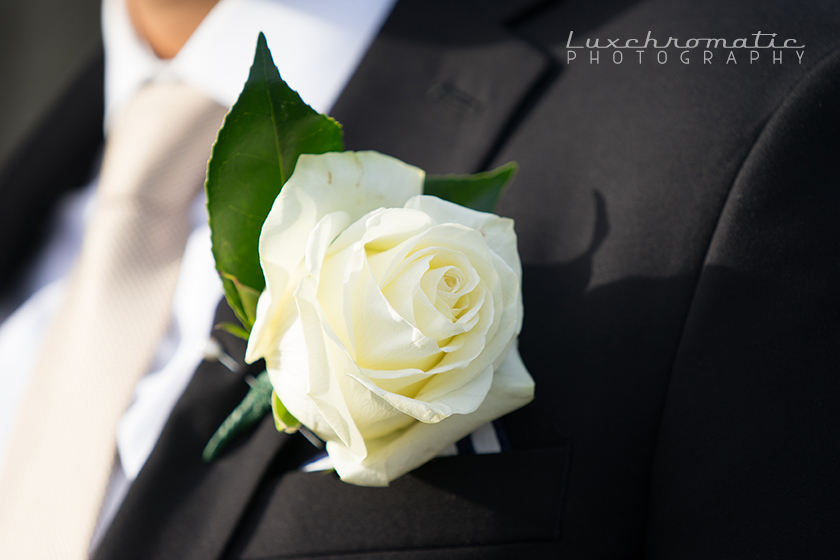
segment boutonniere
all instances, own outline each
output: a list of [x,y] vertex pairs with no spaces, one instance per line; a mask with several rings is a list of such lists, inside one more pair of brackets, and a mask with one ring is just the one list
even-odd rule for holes
[[214,255],[227,300],[242,324],[223,327],[248,340],[246,361],[265,360],[267,371],[254,382],[252,390],[207,445],[205,460],[212,460],[230,439],[271,410],[279,430],[294,431],[302,425],[322,439],[340,479],[357,485],[380,486],[423,464],[484,424],[525,405],[533,398],[534,383],[518,355],[517,339],[522,323],[521,270],[513,221],[491,213],[500,194],[517,170],[514,163],[477,175],[429,176],[420,169],[378,152],[344,152],[341,126],[329,117],[315,112],[281,79],[261,34],[250,76],[238,100],[226,117],[209,161],[206,186]]

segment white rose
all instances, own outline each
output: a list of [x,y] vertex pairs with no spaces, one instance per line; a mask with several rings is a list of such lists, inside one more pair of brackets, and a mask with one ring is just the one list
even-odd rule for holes
[[520,407],[533,399],[533,381],[519,358],[515,340],[522,326],[521,272],[512,220],[421,195],[425,172],[377,152],[344,152],[301,156],[292,175],[275,202],[261,232],[260,255],[267,285],[260,299],[247,353],[248,361],[265,358],[274,390],[290,412],[325,441],[337,473],[348,483],[379,487],[424,463],[483,424]]

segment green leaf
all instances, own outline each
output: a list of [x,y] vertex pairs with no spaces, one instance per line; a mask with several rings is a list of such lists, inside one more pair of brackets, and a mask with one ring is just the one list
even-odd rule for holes
[[247,341],[249,338],[249,332],[241,327],[235,324],[228,322],[224,322],[216,325],[215,327],[241,339]]
[[272,392],[271,405],[275,423],[275,426],[278,431],[288,433],[293,433],[300,429],[301,424],[285,407],[282,402],[276,394],[276,392]]
[[241,402],[225,420],[210,439],[202,453],[202,459],[208,463],[214,461],[235,438],[253,428],[269,411],[272,407],[271,403],[273,391],[268,372],[264,371],[256,378],[249,391]]
[[249,77],[239,98],[226,116],[208,163],[206,189],[214,255],[228,301],[247,330],[252,326],[255,307],[250,304],[254,294],[259,295],[266,286],[259,261],[258,247],[260,231],[275,199],[293,171],[300,154],[343,150],[342,129],[336,121],[313,110],[282,80],[270,54],[265,38],[261,32],[258,39],[254,60]]
[[510,162],[493,170],[471,175],[426,175],[424,187],[424,194],[436,196],[442,199],[479,211],[488,212],[493,212],[504,190],[514,177],[518,169],[518,163]]
[[243,284],[236,278],[221,272],[223,284],[226,294],[230,294],[229,302],[232,299],[236,306],[231,305],[236,315],[248,333],[249,333],[255,321],[257,302],[261,293]]

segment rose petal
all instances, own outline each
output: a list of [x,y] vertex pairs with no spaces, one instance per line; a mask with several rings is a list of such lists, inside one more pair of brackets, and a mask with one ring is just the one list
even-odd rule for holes
[[388,482],[429,461],[452,442],[462,439],[484,424],[525,405],[533,399],[534,383],[523,364],[514,344],[495,372],[491,387],[481,406],[470,415],[453,415],[436,424],[414,423],[406,429],[389,436],[368,441],[367,456],[363,458],[355,455],[338,441],[328,442],[327,448],[337,472],[344,482],[365,486],[387,486]]
[[446,223],[456,223],[472,228],[481,232],[490,248],[505,261],[510,268],[521,278],[521,265],[517,248],[517,238],[515,233],[513,220],[490,213],[476,211],[432,196],[420,195],[410,198],[403,207],[419,210],[428,214],[441,224]]
[[309,235],[321,218],[332,212],[345,211],[352,222],[376,208],[402,206],[408,198],[421,193],[425,174],[422,170],[376,152],[343,152],[317,155],[300,155],[295,170],[276,199],[263,226],[260,238],[260,258],[266,280],[266,287],[258,303],[257,315],[246,353],[246,360],[250,362],[276,351],[278,340],[294,318],[292,295],[302,274],[300,270]]
[[337,435],[325,418],[312,403],[311,399],[306,395],[309,391],[309,369],[306,344],[301,322],[298,320],[293,323],[279,343],[279,351],[270,358],[266,358],[267,370],[276,393],[287,409],[300,421],[325,440],[338,439]]
[[468,414],[474,411],[480,406],[489,390],[493,375],[493,369],[492,365],[467,379],[466,383],[461,384],[458,389],[433,400],[422,399],[422,389],[417,397],[404,396],[398,393],[388,391],[362,376],[353,376],[370,391],[378,395],[397,410],[412,417],[421,422],[428,423],[436,423],[453,414]]
[[[317,289],[311,278],[306,278],[300,283],[295,295],[306,352],[306,369],[300,375],[307,375],[309,383],[307,388],[306,395],[342,443],[357,456],[364,456],[366,452],[365,441],[349,410],[341,389],[340,376],[346,375],[345,371],[358,368],[347,354],[328,328],[324,328],[328,324],[317,303],[315,295]],[[294,406],[289,408],[292,414],[297,416]]]
[[402,369],[411,367],[423,370],[431,369],[444,356],[435,340],[425,335],[399,315],[382,293],[377,285],[369,267],[365,264],[353,293],[353,308],[356,360],[361,367],[373,369],[388,370]]
[[429,270],[429,264],[434,255],[428,253],[424,254],[416,253],[408,258],[397,275],[384,284],[379,280],[383,294],[399,314],[409,322],[417,327],[428,336],[437,338],[422,328],[415,315],[415,305],[414,300],[419,296],[425,297],[420,287],[420,283]]

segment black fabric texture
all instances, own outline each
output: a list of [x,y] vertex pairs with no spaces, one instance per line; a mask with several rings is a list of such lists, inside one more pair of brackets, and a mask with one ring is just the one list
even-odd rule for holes
[[[350,550],[381,553],[390,550],[472,546],[494,544],[550,542],[558,537],[569,450],[566,446],[558,448],[506,453],[438,458],[391,483],[388,488],[364,488],[342,483],[333,472],[269,472],[248,515],[240,536],[230,552],[230,558],[291,558],[337,554]],[[289,504],[306,503],[306,508],[290,508]],[[335,515],[339,510],[347,515]]]
[[0,292],[12,289],[14,282],[44,239],[55,206],[62,194],[85,185],[91,178],[91,166],[103,141],[102,118],[104,110],[104,59],[100,53],[84,70],[43,118],[24,144],[10,159],[8,165],[0,173],[0,239],[6,240],[0,253]]
[[[300,436],[278,435],[269,419],[212,465],[201,464],[200,449],[248,388],[240,377],[211,362],[201,365],[98,552],[97,559],[465,558],[840,558],[838,524],[840,301],[837,290],[840,267],[840,4],[830,2],[649,0],[501,2],[401,0],[332,112],[345,125],[347,149],[377,149],[434,172],[477,172],[516,159],[521,169],[497,210],[515,219],[523,268],[525,318],[519,350],[537,385],[535,402],[503,418],[509,453],[435,460],[382,489],[349,487],[330,473],[300,473],[296,468],[317,451]],[[710,65],[694,52],[690,64],[679,63],[679,50],[668,48],[669,63],[660,65],[652,54],[638,65],[631,50],[618,65],[603,50],[599,64],[589,64],[584,50],[568,62],[566,43],[571,30],[578,45],[590,38],[747,37],[761,30],[806,45],[802,64],[788,51],[782,64],[749,63],[747,50],[729,65],[721,51]],[[64,114],[94,114],[98,100],[70,98]],[[242,345],[225,337],[230,353],[241,357]],[[0,184],[5,213],[11,182]],[[34,179],[16,188],[40,188]],[[32,250],[24,244],[13,260]]]
[[840,167],[836,156],[840,138],[840,54],[836,51],[813,68],[786,97],[756,141],[735,182],[707,254],[685,328],[668,392],[655,458],[648,533],[652,558],[745,557],[757,553],[766,558],[836,557],[840,541],[840,481],[836,475],[840,460],[840,446],[830,434],[840,433],[840,378],[837,374],[840,357],[840,219]]

